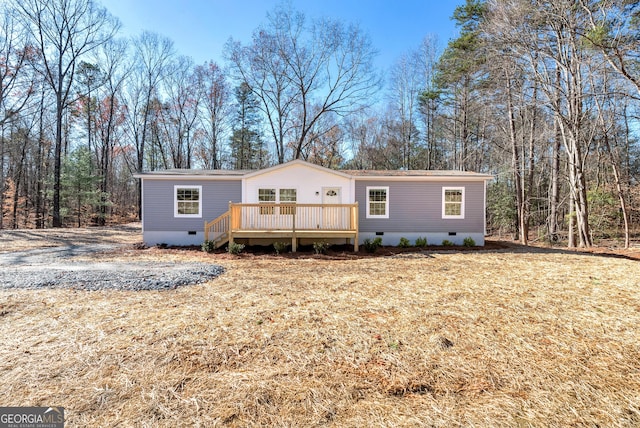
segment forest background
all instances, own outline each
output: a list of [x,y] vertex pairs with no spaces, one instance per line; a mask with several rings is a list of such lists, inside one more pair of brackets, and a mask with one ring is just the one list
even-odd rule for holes
[[376,50],[369,35],[357,25],[329,17],[309,17],[285,2],[271,10],[246,44],[230,38],[224,49],[224,63],[195,64],[191,58],[178,54],[169,38],[147,31],[133,37],[123,37],[119,20],[97,2],[86,0],[6,0],[0,4],[0,229],[98,225],[135,220],[140,214],[140,186],[133,173],[168,168],[257,169],[299,158],[333,169],[451,169],[493,173],[495,179],[488,185],[488,220],[491,233],[516,237],[523,244],[539,240],[588,247],[601,239],[613,238],[628,248],[640,223],[638,104],[640,93],[640,4],[624,0],[486,0],[466,0],[451,16],[460,32],[442,48],[436,36],[427,33],[419,46],[407,50],[388,71],[375,69]]

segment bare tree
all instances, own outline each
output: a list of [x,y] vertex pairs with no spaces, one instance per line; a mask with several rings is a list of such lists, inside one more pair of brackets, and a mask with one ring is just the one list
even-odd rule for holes
[[373,97],[380,84],[379,76],[374,72],[373,59],[376,53],[367,35],[355,25],[347,25],[335,20],[321,19],[308,24],[304,15],[285,7],[278,7],[268,15],[268,24],[254,33],[252,44],[246,47],[232,41],[228,44],[227,55],[238,77],[245,81],[260,100],[275,143],[279,163],[285,161],[285,140],[293,131],[292,158],[300,158],[309,142],[310,134],[324,114],[344,116],[356,111],[372,103]]
[[344,137],[344,133],[339,123],[336,115],[324,115],[317,123],[315,129],[311,130],[308,137],[309,141],[302,155],[304,159],[312,163],[326,167],[336,169],[343,165],[344,159],[344,152],[343,147]]
[[[508,144],[505,145],[505,152],[510,152],[513,190],[516,210],[515,228],[519,239],[523,245],[528,245],[532,200],[534,192],[534,178],[536,170],[536,153],[544,151],[544,127],[539,114],[541,102],[538,98],[538,82],[532,78],[528,65],[522,63],[520,52],[514,48],[512,42],[513,32],[524,31],[518,26],[519,22],[503,16],[513,12],[503,3],[492,4],[491,12],[483,24],[483,31],[489,36],[491,41],[488,53],[487,68],[490,78],[487,86],[495,91],[495,104],[505,106],[505,115],[496,115],[495,122]],[[533,69],[537,67],[537,56],[532,54]]]
[[[597,109],[597,124],[601,129],[600,138],[606,158],[609,162],[614,186],[620,205],[620,213],[622,217],[624,230],[624,244],[625,248],[629,248],[630,244],[630,222],[629,209],[627,201],[627,192],[625,188],[623,177],[623,163],[621,159],[621,151],[617,143],[619,132],[618,133],[619,123],[616,116],[626,116],[627,103],[619,103],[614,94],[624,92],[620,89],[611,87],[617,84],[611,80],[610,73],[605,72],[597,83],[597,85],[606,90],[594,97],[594,101]],[[622,112],[615,111],[620,108],[620,104],[622,104]],[[591,85],[596,87],[596,81]]]
[[263,30],[259,30],[253,33],[252,43],[244,47],[238,42],[230,40],[226,48],[226,55],[237,80],[247,83],[259,100],[261,109],[267,121],[269,130],[274,142],[278,162],[282,164],[285,160],[285,146],[292,127],[295,93],[287,73],[286,65],[279,54],[275,35]]
[[164,119],[166,141],[164,142],[168,147],[172,162],[172,168],[191,168],[196,120],[197,121],[200,99],[197,83],[193,70],[193,64],[191,58],[179,55],[170,65],[163,87],[163,93],[167,95],[166,109],[162,111],[168,115]]
[[40,71],[55,96],[56,124],[56,132],[54,144],[53,227],[62,227],[62,219],[60,213],[61,169],[64,117],[68,107],[75,76],[76,67],[83,56],[112,38],[119,27],[119,22],[104,9],[91,0],[21,0],[15,2],[15,6],[23,18],[42,57],[42,67]]
[[345,131],[348,151],[351,153],[351,158],[348,162],[348,167],[354,169],[373,169],[375,166],[375,161],[372,156],[372,151],[379,145],[380,135],[380,121],[377,112],[370,109],[366,109],[349,117],[345,125]]
[[[131,67],[131,74],[125,88],[124,92],[127,105],[127,123],[131,140],[135,143],[135,158],[130,163],[130,168],[133,172],[145,170],[145,161],[146,149],[151,127],[150,120],[152,113],[153,101],[157,93],[160,84],[164,79],[168,64],[174,55],[174,49],[172,41],[155,33],[144,32],[133,40],[134,48],[134,58]],[[141,189],[138,181],[138,217],[141,218]]]
[[436,162],[437,145],[435,127],[436,129],[436,115],[439,102],[439,94],[435,83],[437,62],[439,54],[438,41],[436,36],[432,35],[427,35],[423,40],[415,54],[418,66],[418,70],[422,76],[422,83],[421,92],[418,96],[418,110],[422,120],[422,137],[426,152],[426,157],[423,161],[425,169],[432,169]]
[[100,64],[104,74],[104,83],[101,89],[99,100],[96,104],[96,149],[95,153],[100,177],[100,202],[98,207],[97,224],[105,225],[114,179],[112,166],[115,146],[118,139],[118,132],[124,121],[124,109],[119,98],[129,72],[125,67],[127,55],[127,44],[125,40],[119,39],[114,39],[103,45],[97,52],[96,62]]
[[[539,8],[540,18],[549,30],[545,33],[545,42],[541,43],[538,51],[543,57],[543,63],[547,67],[538,67],[531,61],[537,78],[541,83],[541,88],[546,91],[551,107],[557,114],[559,130],[568,158],[569,173],[570,207],[569,246],[575,246],[573,222],[577,226],[578,242],[581,247],[591,247],[592,237],[590,232],[587,187],[585,172],[585,162],[593,137],[593,132],[586,129],[586,119],[589,114],[586,96],[590,91],[586,77],[591,71],[589,67],[589,53],[585,50],[581,37],[581,30],[584,24],[583,17],[575,9],[572,2],[562,1],[546,3]],[[559,68],[561,81],[555,81],[555,72],[548,71]],[[560,105],[554,96],[561,90]],[[529,59],[535,57],[530,54]]]
[[27,69],[30,61],[37,55],[30,46],[27,32],[19,24],[14,10],[4,5],[0,11],[0,126],[2,126],[14,116],[18,114],[23,110],[34,91],[34,82],[32,76],[32,70]]
[[395,137],[402,154],[402,160],[401,169],[415,169],[415,160],[419,135],[417,128],[418,104],[419,95],[423,89],[424,85],[422,71],[415,53],[408,53],[401,56],[392,67],[390,71],[390,77],[388,99],[396,122],[395,127],[398,133]]
[[4,4],[0,10],[0,127],[1,131],[0,138],[0,229],[3,228],[2,204],[4,197],[5,182],[4,177],[5,137],[4,132],[6,123],[23,110],[34,90],[34,83],[26,69],[30,58],[34,53],[28,46],[29,42],[27,34],[17,21],[14,10]]
[[539,89],[545,105],[554,115],[557,127],[557,135],[561,140],[567,156],[570,203],[569,246],[576,246],[575,229],[580,246],[592,246],[592,239],[589,226],[589,216],[587,192],[586,161],[592,146],[595,128],[589,126],[589,118],[592,112],[588,99],[595,89],[589,86],[588,76],[598,70],[598,65],[593,63],[591,56],[586,50],[582,34],[585,23],[585,15],[569,0],[529,2],[517,0],[491,1],[488,8],[492,11],[493,34],[499,36],[503,45],[508,46],[512,56],[518,58],[519,65],[534,83],[533,87]]
[[600,51],[611,67],[633,85],[640,96],[640,41],[637,36],[640,27],[638,23],[638,13],[640,13],[640,3],[624,0],[579,0],[578,3],[582,11],[588,18],[581,29],[583,36],[587,42]]
[[201,145],[200,156],[205,167],[209,169],[221,169],[221,162],[222,142],[227,130],[227,117],[229,113],[230,93],[224,73],[216,63],[209,62],[204,65],[197,66],[194,73],[199,94],[201,101],[200,105],[201,111],[201,124],[203,132],[203,144]]

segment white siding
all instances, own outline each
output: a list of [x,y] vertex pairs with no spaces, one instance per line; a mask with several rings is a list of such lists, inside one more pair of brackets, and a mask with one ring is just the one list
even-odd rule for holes
[[354,199],[352,192],[351,179],[302,164],[292,164],[261,174],[246,178],[243,185],[243,203],[258,203],[258,188],[270,188],[279,189],[284,188],[297,190],[297,203],[308,204],[322,204],[322,189],[326,187],[341,187],[342,204],[353,203]]

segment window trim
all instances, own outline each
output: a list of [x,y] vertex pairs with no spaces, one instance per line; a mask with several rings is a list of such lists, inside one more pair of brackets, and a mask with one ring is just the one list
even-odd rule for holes
[[[278,192],[277,196],[279,204],[295,205],[297,203],[297,188],[284,187],[278,188]],[[280,215],[291,215],[295,214],[296,208],[295,206],[293,207],[289,206],[285,207],[280,206]],[[282,201],[283,191],[293,191],[293,195],[296,199],[292,201]]]
[[[259,204],[276,204],[278,196],[278,189],[274,187],[259,187],[257,190],[257,200]],[[272,215],[276,213],[273,207],[260,207],[259,210],[260,215]],[[269,195],[273,195],[273,201],[269,201],[261,200],[261,191],[268,191]]]
[[[277,197],[278,203],[297,203],[297,188],[295,188],[287,187],[277,188],[278,192]],[[293,201],[282,201],[283,191],[293,191],[293,195],[296,199]]]
[[[174,185],[174,191],[173,195],[174,203],[174,218],[202,218],[202,201],[203,197],[202,192],[202,185]],[[178,211],[179,204],[178,197],[178,189],[197,189],[199,198],[198,199],[198,214],[180,214]]]
[[[267,187],[258,187],[257,190],[258,194],[257,198],[259,204],[274,204],[278,205],[283,204],[289,205],[298,203],[297,202],[298,187],[293,187],[265,186]],[[281,190],[293,190],[297,201],[289,201],[281,202]],[[260,201],[260,190],[266,190],[273,191],[274,199],[273,201]],[[295,211],[295,207],[279,207],[279,215],[292,215]],[[260,207],[260,215],[272,215],[276,214],[276,210],[272,207]]]
[[[465,219],[465,187],[442,187],[442,219]],[[446,215],[446,191],[460,191],[461,193],[460,211],[460,215]],[[448,203],[453,203],[452,201]]]
[[[389,186],[366,186],[366,218],[371,219],[388,219],[389,217],[390,200],[389,194]],[[386,195],[385,206],[385,215],[379,215],[371,214],[370,211],[371,206],[370,195],[371,190],[384,190]]]

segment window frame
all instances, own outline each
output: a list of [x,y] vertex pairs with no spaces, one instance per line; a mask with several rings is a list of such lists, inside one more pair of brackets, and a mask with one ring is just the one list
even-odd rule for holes
[[[366,186],[366,219],[389,219],[390,197],[389,186]],[[385,209],[385,214],[381,215],[371,213],[371,190],[383,190],[385,193],[385,199],[384,203]],[[372,201],[375,203],[380,201]]]
[[[257,188],[258,196],[258,203],[273,204],[297,204],[297,188],[291,187],[280,187],[274,186],[272,187],[261,187]],[[294,201],[289,201],[281,202],[282,190],[287,191],[293,191],[293,195],[296,200]],[[295,207],[279,207],[279,215],[291,215],[295,213]],[[260,215],[272,215],[276,214],[274,207],[260,207]],[[261,191],[269,191],[273,196],[275,198],[271,201],[261,201]]]
[[[277,198],[279,204],[297,204],[297,188],[278,188]],[[295,207],[288,206],[290,207],[280,207],[280,215],[291,215],[295,214]],[[292,191],[293,193],[287,196],[289,197],[293,196],[294,200],[282,201],[283,191]]]
[[[257,197],[259,204],[277,204],[278,190],[279,189],[271,187],[261,187],[257,189],[258,194]],[[271,215],[275,214],[274,207],[260,207],[259,212],[262,215]],[[268,191],[270,195],[273,195],[273,200],[265,201],[267,200],[261,200],[261,191]]]
[[[174,190],[173,194],[174,198],[174,218],[202,218],[202,201],[203,197],[202,192],[202,185],[174,185]],[[178,196],[179,190],[187,190],[185,189],[194,190],[194,189],[198,190],[198,212],[193,214],[189,214],[179,213],[180,202],[194,202],[192,201],[179,201]]]
[[[465,219],[465,187],[454,187],[450,186],[448,187],[442,187],[442,219]],[[451,201],[447,202],[446,197],[447,191],[459,191],[461,194],[461,201],[459,202]],[[456,215],[446,214],[446,210],[447,204],[460,204],[460,214]]]

